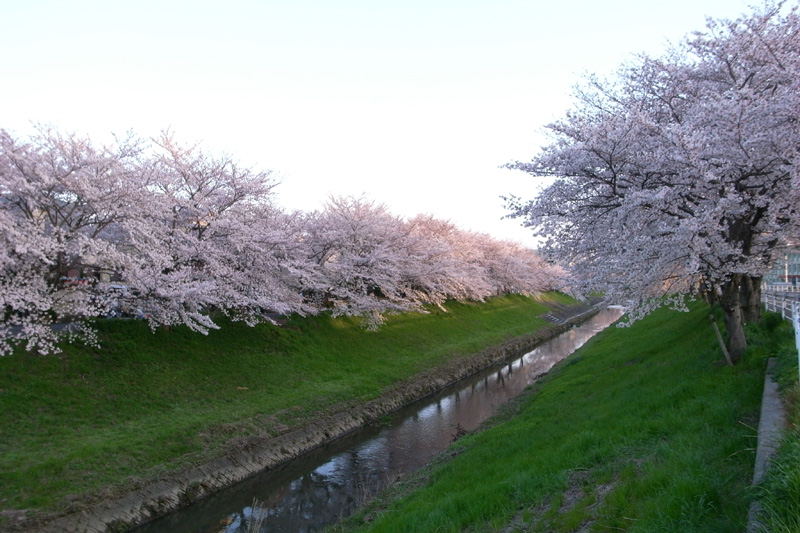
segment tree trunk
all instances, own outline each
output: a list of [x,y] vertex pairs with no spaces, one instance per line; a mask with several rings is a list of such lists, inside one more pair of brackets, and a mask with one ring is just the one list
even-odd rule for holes
[[702,283],[700,287],[701,287],[699,292],[704,301],[709,305],[709,307],[715,304],[717,299],[716,294],[715,286],[709,282],[710,283]]
[[743,275],[741,286],[741,303],[743,314],[743,319],[745,323],[756,323],[760,322],[761,316],[761,284],[762,278],[758,276]]
[[720,303],[723,310],[727,334],[726,343],[733,363],[736,364],[741,359],[747,347],[747,343],[744,333],[742,315],[742,309],[740,297],[740,284],[742,281],[742,275],[738,274],[733,274],[731,279],[722,285],[722,294],[720,299]]

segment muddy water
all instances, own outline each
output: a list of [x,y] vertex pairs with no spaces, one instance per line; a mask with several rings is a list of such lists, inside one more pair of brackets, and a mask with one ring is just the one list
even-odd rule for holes
[[348,435],[282,466],[251,478],[228,489],[137,529],[137,533],[196,532],[208,533],[283,532],[307,532],[318,531],[353,512],[359,504],[401,475],[417,469],[441,452],[462,432],[475,429],[502,404],[517,395],[560,360],[572,353],[589,339],[621,316],[621,309],[605,309],[588,321],[558,336],[519,358],[463,381],[393,414],[391,418]]

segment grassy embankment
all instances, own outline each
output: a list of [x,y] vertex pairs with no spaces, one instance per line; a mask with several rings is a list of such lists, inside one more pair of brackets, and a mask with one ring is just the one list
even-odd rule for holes
[[[411,475],[335,530],[402,531],[514,531],[743,532],[753,491],[749,486],[752,480],[758,419],[766,358],[785,350],[786,326],[753,328],[749,332],[751,346],[747,357],[736,367],[726,366],[709,324],[707,307],[697,303],[688,314],[662,310],[627,328],[609,328],[556,368],[490,422],[485,430],[460,439],[431,466]],[[797,442],[795,446],[794,479],[798,478]],[[797,511],[797,492],[790,504]]]
[[788,427],[778,454],[767,471],[765,478],[757,493],[763,507],[763,522],[767,531],[774,533],[800,533],[800,384],[798,384],[798,356],[791,327],[787,321],[780,321],[778,315],[772,315],[763,325],[764,334],[781,343],[776,349],[777,363],[775,370],[775,378],[787,409],[787,417]]
[[[89,502],[121,493],[175,470],[199,464],[244,442],[247,438],[273,435],[300,424],[336,404],[371,399],[392,383],[461,355],[468,355],[531,332],[548,323],[537,316],[547,311],[546,302],[566,304],[575,302],[563,295],[547,294],[539,301],[517,296],[493,299],[483,304],[447,304],[448,313],[433,308],[429,314],[412,313],[394,316],[376,333],[363,330],[356,319],[323,317],[292,318],[285,327],[228,324],[204,337],[181,328],[152,333],[142,321],[98,322],[102,349],[66,345],[62,354],[44,357],[21,352],[0,359],[0,510],[27,510],[27,516],[73,510]],[[0,513],[0,529],[18,516],[22,513]]]

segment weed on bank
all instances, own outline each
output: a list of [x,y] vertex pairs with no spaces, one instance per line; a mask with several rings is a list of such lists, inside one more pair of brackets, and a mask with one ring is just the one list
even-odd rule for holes
[[459,440],[431,466],[407,478],[335,530],[394,531],[502,531],[571,532],[575,531],[682,532],[744,532],[748,509],[755,492],[751,488],[761,396],[766,358],[774,354],[775,336],[751,331],[750,352],[738,366],[727,367],[710,325],[708,307],[696,303],[688,314],[663,309],[628,327],[606,329],[510,405],[483,430]]
[[798,353],[791,324],[776,314],[769,314],[764,320],[760,334],[768,339],[777,362],[774,373],[787,413],[787,428],[777,455],[772,461],[757,492],[756,496],[762,506],[761,519],[765,530],[774,533],[800,533],[800,386],[798,386]]
[[251,439],[275,436],[337,405],[371,400],[392,384],[457,357],[466,356],[532,332],[548,323],[540,316],[549,311],[548,303],[567,305],[575,302],[561,294],[547,294],[538,299],[514,296],[491,299],[483,303],[447,303],[445,311],[433,307],[428,314],[412,313],[391,316],[379,331],[365,331],[356,318],[293,317],[282,327],[264,324],[251,328],[239,323],[225,323],[206,337],[181,327],[151,333],[144,321],[101,321],[96,324],[102,343],[99,349],[66,344],[62,354],[43,356],[22,352],[0,358],[0,529],[15,521],[75,511],[88,504],[116,496],[159,478],[247,446]]

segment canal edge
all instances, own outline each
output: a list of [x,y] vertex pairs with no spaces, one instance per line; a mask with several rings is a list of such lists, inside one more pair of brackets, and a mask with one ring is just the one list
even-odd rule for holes
[[530,334],[510,340],[502,344],[423,372],[396,384],[379,397],[359,405],[339,411],[247,449],[221,457],[197,467],[177,473],[113,500],[90,506],[80,511],[51,520],[38,529],[39,533],[69,532],[74,533],[102,533],[124,531],[141,525],[193,503],[255,475],[283,464],[373,422],[377,419],[434,394],[446,387],[499,363],[521,355],[542,343],[587,320],[599,312],[598,308],[591,308],[558,324],[550,325]]

